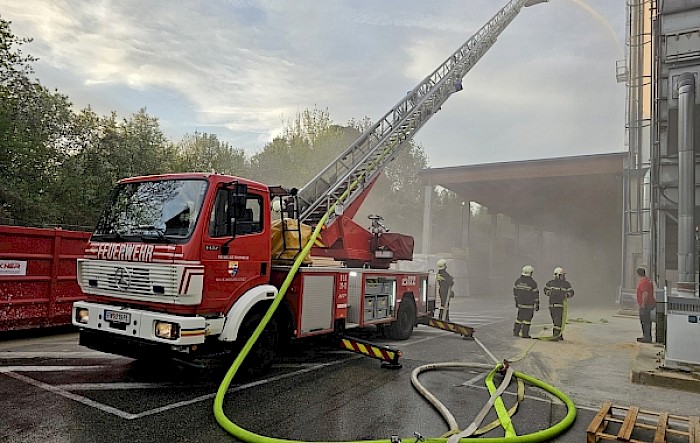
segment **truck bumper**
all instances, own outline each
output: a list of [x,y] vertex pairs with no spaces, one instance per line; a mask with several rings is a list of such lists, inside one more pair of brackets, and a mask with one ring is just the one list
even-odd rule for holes
[[72,317],[72,324],[80,328],[84,332],[100,333],[102,337],[109,336],[114,337],[115,342],[141,343],[155,347],[187,352],[194,345],[200,345],[204,343],[206,334],[206,318],[198,316],[187,317],[123,307],[81,301],[73,304]]

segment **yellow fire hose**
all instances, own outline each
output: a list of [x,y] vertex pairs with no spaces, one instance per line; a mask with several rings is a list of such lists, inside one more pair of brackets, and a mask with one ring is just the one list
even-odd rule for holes
[[[345,199],[352,189],[357,186],[362,175],[350,185],[337,202],[333,204],[318,223],[309,240],[294,262],[277,295],[225,375],[217,391],[214,401],[213,410],[216,420],[223,429],[236,438],[249,443],[309,443],[301,441],[283,439],[256,434],[241,427],[232,422],[225,414],[223,410],[223,401],[231,382],[248,354],[280,304],[303,260],[309,253],[320,233],[322,228],[337,205]],[[573,424],[576,416],[576,409],[571,399],[562,392],[551,386],[539,380],[518,372],[512,372],[515,377],[545,390],[560,399],[567,406],[567,414],[562,420],[551,427],[537,432],[520,436],[516,435],[508,414],[500,397],[496,396],[494,401],[500,422],[506,433],[506,437],[479,438],[467,437],[458,439],[460,442],[477,441],[484,443],[532,443],[550,440],[563,432]],[[492,379],[495,372],[502,368],[498,366],[492,370],[487,379],[487,384],[489,391],[492,396],[497,390],[493,384]],[[444,437],[426,438],[426,443],[447,443],[448,438]],[[380,439],[345,443],[395,443],[388,439]],[[382,156],[386,156],[393,146],[388,146]],[[378,159],[369,167],[368,172],[380,160]],[[406,437],[407,441],[416,437]]]
[[[261,333],[264,329],[282,300],[304,258],[309,252],[328,217],[328,212],[318,224],[309,241],[295,261],[272,304],[236,358],[224,377],[217,391],[213,408],[215,417],[220,426],[230,434],[238,439],[251,443],[307,443],[301,441],[281,439],[256,434],[237,425],[230,420],[223,411],[223,401],[232,380]],[[506,431],[506,437],[477,438],[471,437],[460,438],[459,442],[472,441],[479,441],[483,443],[532,443],[550,440],[563,432],[573,424],[576,416],[576,409],[571,399],[562,392],[551,386],[539,380],[518,372],[513,372],[515,377],[545,390],[560,399],[567,406],[567,414],[562,420],[551,427],[537,432],[520,436],[516,435],[511,422],[510,417],[499,397],[495,400],[497,413],[501,424]],[[489,375],[488,387],[492,395],[496,389],[492,382],[493,374],[501,367],[497,366]],[[427,443],[447,443],[448,438],[444,437],[426,438]],[[388,438],[378,440],[364,440],[363,443],[393,443]]]

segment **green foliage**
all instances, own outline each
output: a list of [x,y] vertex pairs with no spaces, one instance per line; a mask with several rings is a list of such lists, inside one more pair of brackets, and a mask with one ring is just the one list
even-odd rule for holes
[[312,110],[304,110],[288,123],[282,134],[276,137],[251,159],[251,178],[264,183],[278,184],[288,187],[302,187],[353,142],[360,134],[355,128],[338,126],[331,121],[328,111],[316,108]]
[[[92,227],[111,189],[118,180],[126,177],[174,172],[215,172],[251,178],[263,183],[301,188],[352,143],[372,123],[367,119],[350,121],[346,126],[337,125],[331,119],[327,109],[307,109],[297,114],[275,138],[249,159],[242,150],[220,141],[215,134],[198,133],[187,135],[177,143],[170,142],[161,131],[158,119],[142,109],[125,119],[119,119],[114,112],[102,117],[89,108],[75,112],[66,96],[48,90],[31,78],[33,57],[23,54],[21,47],[32,40],[14,36],[7,21],[0,19],[0,175],[0,223],[28,225],[60,225]],[[363,214],[382,214],[393,231],[402,230],[417,236],[421,230],[423,188],[415,173],[428,165],[423,149],[411,143],[377,181],[367,204],[370,209]]]
[[121,140],[115,157],[118,178],[161,173],[169,171],[169,166],[174,152],[159,127],[158,119],[147,114],[145,109],[141,109],[129,119],[124,119],[119,126],[118,134]]
[[249,175],[245,152],[241,149],[234,149],[228,143],[219,141],[215,134],[199,133],[192,135],[186,135],[180,143],[175,147],[176,155],[173,166],[175,172],[214,172],[245,177]]
[[[368,119],[351,121],[348,126],[340,126],[333,123],[327,110],[314,109],[301,112],[287,125],[282,134],[269,143],[251,159],[251,177],[264,183],[279,184],[289,187],[301,187],[308,182],[360,136],[363,131],[372,125]],[[355,218],[360,224],[369,226],[369,222],[365,223],[367,215],[376,214],[384,217],[386,225],[393,231],[411,234],[419,240],[422,228],[423,185],[417,175],[418,170],[427,167],[427,158],[422,148],[411,141],[401,154],[385,169],[384,174],[379,177],[368,197]]]
[[63,156],[60,146],[69,130],[71,114],[69,101],[64,95],[50,92],[37,81],[28,77],[33,72],[29,63],[35,59],[22,55],[21,46],[31,40],[15,37],[10,30],[10,23],[0,19],[0,147],[0,176],[4,177],[0,184],[0,218],[12,218],[15,222],[26,223],[51,218],[57,209],[55,204],[45,197],[55,182]]
[[383,175],[379,177],[367,199],[355,218],[357,222],[364,226],[369,226],[369,221],[364,219],[369,215],[375,214],[382,216],[386,226],[392,231],[411,235],[416,239],[416,244],[420,244],[423,223],[424,185],[418,177],[418,171],[427,167],[427,158],[422,147],[411,141],[393,162],[388,165]]

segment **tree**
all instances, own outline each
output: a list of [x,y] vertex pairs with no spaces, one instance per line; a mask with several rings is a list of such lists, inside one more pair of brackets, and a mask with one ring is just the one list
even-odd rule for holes
[[171,171],[175,158],[175,149],[167,140],[160,130],[158,119],[150,116],[142,109],[130,118],[119,122],[115,113],[101,117],[89,108],[81,111],[74,117],[70,135],[66,137],[66,154],[60,170],[60,175],[54,187],[52,200],[60,204],[61,212],[57,214],[55,223],[84,226],[92,226],[97,218],[111,189],[119,179],[139,175],[161,174]]
[[345,127],[334,124],[331,120],[328,111],[316,109],[302,111],[286,126],[282,134],[276,137],[251,159],[251,178],[269,184],[279,184],[289,187],[300,187],[304,185],[335,158],[359,136],[359,132],[354,127]]
[[228,143],[219,141],[217,135],[197,132],[192,135],[186,135],[176,146],[176,157],[173,165],[174,171],[185,172],[191,172],[195,171],[206,172],[214,171],[218,173],[247,177],[249,169],[245,153],[242,149],[232,148]]
[[168,141],[160,129],[158,118],[148,115],[144,107],[128,119],[124,119],[119,128],[120,143],[115,157],[117,178],[164,173],[169,171],[171,163],[175,156],[175,148]]
[[[252,177],[264,183],[301,187],[317,174],[360,136],[372,123],[367,119],[350,121],[348,126],[340,126],[332,122],[327,110],[316,109],[300,112],[287,126],[282,134],[266,145],[261,152],[251,159]],[[410,234],[419,239],[422,231],[423,185],[416,173],[427,166],[427,158],[422,148],[411,141],[393,162],[389,164],[377,180],[366,201],[355,218],[361,225],[369,214],[377,214],[383,216],[390,230]]]
[[10,22],[0,19],[0,146],[0,173],[3,179],[0,185],[0,215],[22,224],[33,224],[45,222],[56,214],[57,206],[45,195],[52,187],[63,158],[62,145],[71,125],[71,105],[67,97],[56,92],[50,92],[37,81],[29,78],[33,71],[30,64],[35,58],[22,54],[21,47],[32,40],[14,36],[10,28]]
[[110,190],[119,177],[115,163],[119,150],[120,137],[116,113],[101,117],[88,107],[74,116],[68,153],[60,169],[60,175],[54,188],[53,199],[60,204],[62,211],[54,222],[66,225],[85,227],[92,227],[96,220]]
[[421,239],[422,233],[423,217],[424,185],[418,177],[418,172],[428,166],[427,158],[422,147],[410,141],[401,153],[385,168],[384,172],[378,179],[364,204],[355,218],[358,223],[364,224],[360,221],[372,213],[383,217],[386,225],[391,231],[403,233],[413,236],[417,242]]
[[[372,123],[367,119],[350,121],[346,126],[334,124],[327,109],[308,109],[297,114],[285,127],[283,131],[248,161],[244,151],[219,140],[215,134],[194,133],[175,145],[163,135],[157,118],[142,109],[128,118],[119,121],[115,112],[101,117],[89,107],[75,113],[67,96],[47,90],[38,80],[31,79],[33,57],[23,54],[21,47],[32,39],[15,37],[10,28],[10,22],[0,19],[0,177],[0,222],[29,225],[56,224],[91,226],[96,219],[111,188],[120,178],[180,171],[212,171],[251,178],[269,184],[278,184],[288,187],[302,187],[359,137]],[[411,143],[378,180],[370,198],[375,202],[376,212],[387,217],[387,221],[416,235],[420,230],[423,189],[415,174],[428,164],[423,149]]]

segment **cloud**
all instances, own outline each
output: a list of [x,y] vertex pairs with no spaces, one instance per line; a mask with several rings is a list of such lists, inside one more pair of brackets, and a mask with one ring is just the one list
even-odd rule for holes
[[[177,140],[183,133],[208,128],[235,146],[255,151],[271,140],[298,111],[313,107],[329,108],[332,118],[342,124],[353,118],[379,118],[471,35],[501,7],[490,0],[446,1],[437,5],[416,0],[378,2],[366,1],[342,2],[225,0],[201,2],[139,1],[1,0],[3,18],[12,20],[14,34],[36,38],[25,50],[41,59],[35,66],[43,84],[67,94],[79,108],[91,104],[99,113],[114,110],[126,116],[144,107],[159,117],[168,135]],[[623,129],[624,87],[614,84],[614,60],[619,57],[614,30],[623,35],[625,6],[604,0],[568,0],[524,9],[465,80],[465,91],[453,97],[416,137],[425,147],[433,166],[446,166],[448,162],[504,160],[531,152],[541,156],[583,153],[597,149],[617,150]],[[483,147],[472,153],[464,142]],[[603,125],[592,131],[590,125]]]

